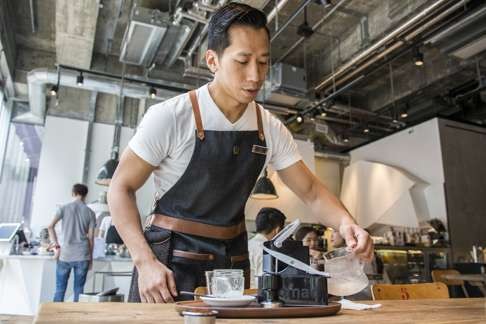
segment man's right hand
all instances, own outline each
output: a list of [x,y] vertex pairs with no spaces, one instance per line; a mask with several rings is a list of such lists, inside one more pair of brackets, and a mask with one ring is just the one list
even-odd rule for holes
[[55,260],[59,260],[60,255],[60,251],[61,252],[59,247],[55,247],[54,250],[54,258]]
[[157,260],[152,260],[154,261],[146,262],[137,267],[138,273],[138,284],[141,301],[144,303],[169,303],[174,301],[173,297],[177,296],[177,291],[173,272],[166,266]]

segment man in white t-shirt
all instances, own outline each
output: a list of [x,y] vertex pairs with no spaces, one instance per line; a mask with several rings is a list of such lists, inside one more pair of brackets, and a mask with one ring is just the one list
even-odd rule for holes
[[[264,13],[245,4],[229,3],[214,13],[208,25],[208,49],[205,56],[207,65],[214,74],[214,80],[198,89],[153,106],[149,109],[128,147],[123,154],[110,186],[109,204],[113,222],[129,250],[135,265],[129,301],[155,303],[191,298],[177,293],[183,290],[193,291],[195,287],[206,285],[204,272],[216,268],[231,268],[242,269],[246,277],[245,284],[249,285],[249,267],[246,230],[244,224],[244,208],[255,182],[269,163],[286,185],[292,190],[312,209],[317,221],[338,230],[355,253],[364,259],[370,259],[373,252],[372,243],[367,233],[358,226],[337,198],[330,193],[303,163],[290,133],[282,123],[266,110],[256,104],[254,100],[266,77],[269,61],[269,34]],[[143,233],[134,195],[153,172],[157,193],[150,223]]]

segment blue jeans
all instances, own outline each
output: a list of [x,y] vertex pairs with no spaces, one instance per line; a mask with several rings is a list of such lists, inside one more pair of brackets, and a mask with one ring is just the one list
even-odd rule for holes
[[66,262],[58,260],[56,270],[56,291],[54,297],[54,302],[63,302],[71,270],[72,268],[74,272],[74,296],[73,301],[78,303],[79,299],[79,294],[83,293],[89,266],[89,261],[82,261]]

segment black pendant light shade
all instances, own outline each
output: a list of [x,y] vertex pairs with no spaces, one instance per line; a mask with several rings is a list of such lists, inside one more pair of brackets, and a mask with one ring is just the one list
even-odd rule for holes
[[264,176],[258,179],[256,184],[252,192],[251,197],[252,198],[254,199],[265,200],[277,199],[278,197],[275,187],[271,180],[268,177],[267,171],[265,168]]
[[103,165],[100,169],[96,178],[95,183],[100,185],[109,186],[110,183],[119,162],[118,159],[111,158],[105,163]]
[[123,90],[124,86],[125,70],[126,66],[123,62],[122,69],[122,75],[119,95],[116,110],[113,141],[111,157],[108,161],[103,164],[98,173],[96,178],[95,183],[99,185],[109,186],[112,178],[119,163],[119,152],[120,140],[123,122],[124,108],[124,103]]

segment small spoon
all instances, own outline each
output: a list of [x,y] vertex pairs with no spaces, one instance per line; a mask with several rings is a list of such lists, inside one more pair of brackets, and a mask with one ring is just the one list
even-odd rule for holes
[[205,297],[212,298],[216,298],[218,297],[210,295],[202,294],[198,294],[193,292],[185,291],[180,291],[179,294],[195,296],[196,297]]

